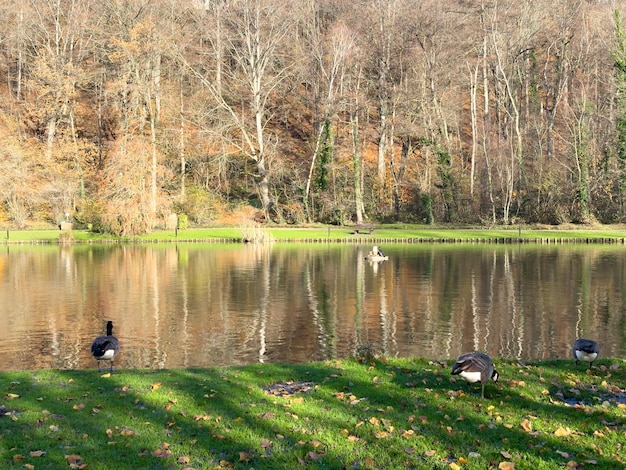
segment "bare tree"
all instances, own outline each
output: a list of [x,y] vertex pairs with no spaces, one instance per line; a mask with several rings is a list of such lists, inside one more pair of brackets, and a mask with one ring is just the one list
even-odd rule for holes
[[268,0],[232,0],[225,5],[228,11],[225,23],[224,35],[228,45],[228,68],[223,68],[223,79],[219,88],[215,80],[195,67],[194,72],[210,92],[214,100],[230,119],[230,131],[220,135],[228,141],[226,147],[242,154],[254,162],[256,166],[256,180],[260,199],[267,219],[276,209],[274,199],[270,196],[269,185],[271,171],[270,162],[276,138],[268,129],[273,116],[270,110],[272,96],[279,92],[280,87],[292,71],[295,59],[288,54],[289,48],[284,41],[298,19],[293,10],[298,6],[295,0],[279,2]]
[[[307,208],[310,197],[311,187],[318,156],[325,141],[327,146],[332,150],[333,142],[326,142],[332,139],[332,128],[334,119],[338,111],[339,103],[338,93],[340,89],[347,57],[354,45],[354,33],[341,23],[331,30],[327,45],[321,30],[315,29],[310,33],[311,51],[314,57],[314,62],[323,92],[319,106],[321,110],[319,118],[314,123],[317,128],[314,146],[305,189],[305,204]],[[327,168],[320,168],[319,172],[326,172]],[[311,214],[307,209],[307,216],[310,220]]]

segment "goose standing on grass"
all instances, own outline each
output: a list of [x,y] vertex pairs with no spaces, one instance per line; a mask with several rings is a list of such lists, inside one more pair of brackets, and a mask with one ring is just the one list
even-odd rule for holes
[[599,354],[599,347],[596,341],[588,339],[578,338],[575,342],[572,349],[573,355],[575,359],[575,363],[577,368],[579,361],[589,362],[589,368],[591,368],[592,364],[597,358]]
[[464,354],[458,357],[452,369],[451,375],[458,375],[469,383],[474,383],[480,381],[482,385],[481,397],[484,399],[484,391],[486,382],[490,379],[497,383],[500,374],[495,370],[492,359],[486,354],[479,352],[473,352]]
[[100,362],[106,360],[110,361],[110,372],[113,372],[113,362],[115,357],[119,354],[120,348],[119,341],[112,333],[113,325],[112,321],[108,321],[106,327],[106,336],[98,336],[93,342],[91,348],[91,354],[97,361],[98,367],[98,371],[101,371]]

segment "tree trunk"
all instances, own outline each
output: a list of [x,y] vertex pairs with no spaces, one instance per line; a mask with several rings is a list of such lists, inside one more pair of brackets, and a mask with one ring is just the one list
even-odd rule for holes
[[362,166],[359,137],[359,125],[358,108],[352,112],[350,117],[353,147],[354,186],[355,194],[355,208],[356,224],[363,224],[364,212],[362,185]]

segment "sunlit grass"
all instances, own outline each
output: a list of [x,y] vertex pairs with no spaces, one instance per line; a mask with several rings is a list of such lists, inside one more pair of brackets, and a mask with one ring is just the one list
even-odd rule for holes
[[295,365],[271,364],[202,369],[150,370],[120,370],[107,377],[94,370],[1,372],[0,463],[4,468],[69,468],[70,460],[89,469],[232,468],[250,469],[337,468],[466,468],[477,469],[496,468],[503,462],[513,462],[517,468],[553,469],[566,467],[573,468],[623,469],[626,440],[626,362],[615,359],[602,359],[593,369],[575,368],[572,361],[539,362],[525,365],[509,360],[495,360],[502,380],[487,385],[485,401],[480,399],[480,387],[455,380],[449,375],[451,361],[377,358],[366,363],[350,360]]
[[[278,241],[366,241],[427,241],[461,242],[476,241],[508,242],[545,240],[578,242],[609,241],[623,243],[626,239],[626,229],[621,226],[606,226],[571,228],[542,228],[513,226],[494,228],[458,228],[443,226],[436,227],[420,225],[392,224],[394,225],[380,225],[370,234],[355,234],[352,227],[325,226],[319,225],[303,227],[284,227],[270,226],[260,229],[267,232],[269,238]],[[242,229],[238,227],[214,227],[212,228],[196,228],[173,231],[158,230],[152,233],[135,237],[117,237],[80,230],[71,231],[74,242],[109,242],[113,241],[132,242],[196,242],[216,240],[231,242],[240,242],[243,235]],[[0,242],[26,242],[57,243],[62,232],[58,230],[32,230],[18,231],[0,231]]]

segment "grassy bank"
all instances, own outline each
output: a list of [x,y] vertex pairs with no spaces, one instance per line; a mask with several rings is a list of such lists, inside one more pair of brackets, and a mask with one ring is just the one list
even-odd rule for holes
[[514,361],[495,360],[502,380],[487,385],[485,401],[480,399],[480,387],[453,380],[449,373],[452,362],[436,362],[420,359],[376,359],[363,363],[353,360],[297,365],[258,364],[249,366],[195,370],[122,370],[109,375],[94,371],[35,371],[1,372],[0,465],[4,468],[175,469],[191,468],[282,469],[308,468],[425,469],[478,469],[499,468],[538,469],[575,468],[622,469],[626,467],[626,361],[602,359],[594,369],[575,368],[572,360],[520,364]]
[[514,226],[495,228],[459,228],[443,226],[403,225],[378,225],[373,232],[364,234],[354,233],[354,228],[329,226],[245,228],[237,227],[224,227],[204,228],[170,231],[163,230],[136,237],[117,237],[80,230],[62,232],[56,229],[15,231],[11,230],[0,231],[0,243],[55,243],[62,241],[84,243],[115,242],[240,242],[250,231],[262,233],[266,237],[277,241],[342,242],[474,242],[483,242],[508,243],[512,242],[545,243],[624,243],[626,239],[626,226],[566,227],[554,227]]

